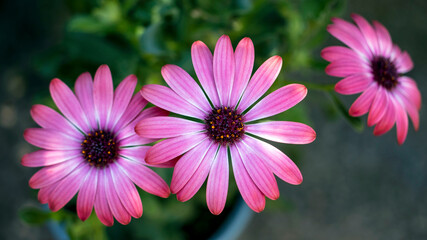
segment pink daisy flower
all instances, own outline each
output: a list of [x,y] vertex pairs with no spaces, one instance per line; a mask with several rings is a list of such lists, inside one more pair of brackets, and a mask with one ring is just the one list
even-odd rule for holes
[[396,122],[397,138],[399,144],[403,144],[406,138],[408,130],[408,113],[416,131],[419,127],[419,110],[421,106],[421,96],[415,81],[409,77],[402,75],[413,69],[413,63],[407,52],[402,52],[397,45],[393,44],[389,33],[383,25],[375,21],[372,26],[362,17],[356,14],[351,14],[356,26],[339,18],[332,18],[333,24],[329,25],[327,31],[349,47],[333,46],[323,49],[321,54],[324,59],[331,62],[325,70],[328,75],[345,78],[336,84],[335,89],[338,93],[349,95],[363,92],[352,105],[349,110],[349,114],[353,116],[361,116],[369,112],[367,123],[371,126],[375,125],[373,133],[378,136],[388,132]]
[[184,70],[174,65],[167,65],[162,68],[162,75],[170,88],[159,85],[145,85],[140,92],[148,101],[167,110],[187,117],[162,117],[146,118],[137,124],[135,130],[140,136],[148,138],[167,138],[149,149],[146,156],[146,161],[153,164],[163,163],[182,155],[174,169],[171,184],[171,192],[176,194],[179,201],[186,201],[193,197],[207,178],[207,190],[206,197],[209,210],[214,214],[221,213],[226,202],[229,178],[229,155],[238,188],[243,198],[250,208],[259,213],[265,206],[265,196],[271,199],[277,199],[280,195],[274,175],[291,184],[301,184],[302,176],[297,166],[283,153],[273,146],[257,138],[259,137],[278,142],[296,144],[304,144],[312,142],[315,138],[315,133],[312,128],[304,124],[293,122],[277,121],[254,123],[254,121],[278,114],[294,106],[306,96],[307,90],[302,84],[291,84],[276,90],[254,105],[254,104],[271,86],[280,72],[283,60],[278,56],[273,56],[261,65],[249,81],[252,72],[254,59],[254,48],[251,39],[247,38],[242,39],[234,52],[229,37],[224,35],[217,42],[213,57],[207,46],[199,40],[192,45],[192,61],[201,86]]
[[[22,159],[22,165],[30,167],[44,167],[30,178],[29,185],[35,189],[39,189],[38,198],[41,203],[48,203],[51,211],[59,211],[78,191],[77,202],[77,212],[80,219],[84,221],[90,216],[93,206],[98,217],[103,224],[110,226],[114,223],[113,216],[122,224],[128,224],[132,217],[137,218],[141,217],[143,210],[141,200],[134,183],[147,192],[162,197],[168,197],[170,193],[168,185],[155,172],[148,168],[144,158],[149,146],[142,146],[156,140],[138,137],[134,131],[135,124],[146,117],[165,116],[169,113],[157,107],[149,108],[141,112],[148,102],[139,94],[133,95],[138,79],[133,75],[126,77],[118,86],[114,93],[111,74],[107,65],[101,65],[96,73],[93,82],[90,73],[84,73],[79,76],[75,84],[75,96],[70,88],[59,79],[52,79],[50,86],[51,95],[56,105],[63,115],[44,105],[34,105],[31,110],[32,117],[42,128],[28,128],[23,135],[27,142],[43,149],[25,155]],[[170,166],[170,162],[163,165]]]

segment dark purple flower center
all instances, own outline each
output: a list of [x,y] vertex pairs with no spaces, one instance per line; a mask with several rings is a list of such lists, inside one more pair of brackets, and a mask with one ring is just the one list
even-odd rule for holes
[[218,143],[222,145],[232,144],[240,140],[244,133],[245,132],[242,115],[232,108],[228,107],[221,107],[215,109],[209,114],[205,120],[207,133],[211,139]]
[[372,70],[374,76],[374,80],[380,85],[384,87],[389,90],[393,88],[397,85],[398,81],[397,82],[398,76],[399,76],[396,68],[393,62],[389,59],[381,56],[378,56],[373,58],[371,62]]
[[88,134],[81,144],[82,148],[82,153],[84,158],[91,166],[95,166],[99,168],[102,168],[106,166],[115,161],[118,155],[118,147],[116,144],[116,140],[113,134],[107,131],[99,130],[92,132]]

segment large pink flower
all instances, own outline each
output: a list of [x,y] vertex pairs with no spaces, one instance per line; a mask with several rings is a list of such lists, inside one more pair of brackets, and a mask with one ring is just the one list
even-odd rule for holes
[[141,216],[143,211],[140,197],[134,183],[147,192],[163,197],[168,197],[170,193],[168,185],[153,171],[147,167],[144,157],[149,146],[142,146],[156,140],[138,137],[134,131],[134,127],[139,121],[148,117],[165,116],[169,113],[157,107],[149,108],[141,112],[148,102],[139,94],[133,95],[138,80],[132,74],[122,81],[114,92],[112,78],[108,66],[102,65],[96,72],[93,82],[90,73],[84,73],[80,75],[75,84],[76,96],[60,79],[52,79],[50,86],[50,92],[55,103],[63,115],[44,105],[35,105],[31,110],[32,118],[43,128],[33,128],[25,130],[24,137],[28,142],[43,149],[26,155],[22,159],[22,165],[30,167],[44,167],[31,178],[29,183],[32,188],[39,189],[38,198],[41,203],[48,203],[51,210],[56,211],[60,209],[78,192],[77,203],[77,213],[81,220],[85,220],[90,216],[93,206],[100,221],[108,226],[114,225],[113,215],[121,224],[129,224],[131,216],[137,218]]
[[376,125],[374,129],[374,135],[382,135],[391,129],[396,122],[397,138],[399,144],[403,144],[406,138],[408,129],[408,113],[416,130],[419,126],[419,110],[421,106],[421,96],[416,83],[409,77],[402,75],[413,68],[413,63],[407,52],[402,52],[397,45],[394,45],[386,28],[375,20],[372,27],[362,16],[353,13],[352,17],[357,26],[338,18],[332,19],[333,23],[326,30],[349,47],[333,46],[323,49],[321,54],[324,59],[331,62],[326,69],[326,73],[332,76],[345,78],[336,84],[335,89],[338,93],[349,95],[363,92],[352,105],[348,113],[353,116],[360,116],[369,112],[368,119],[368,126]]
[[168,138],[153,146],[147,153],[146,161],[153,164],[163,163],[183,154],[174,169],[171,185],[171,192],[177,194],[178,201],[186,201],[193,197],[207,178],[207,205],[213,214],[221,213],[226,202],[229,180],[229,153],[236,182],[243,198],[252,210],[259,212],[265,208],[265,196],[271,199],[278,199],[279,191],[274,175],[291,184],[301,184],[302,176],[297,166],[283,153],[273,146],[257,138],[259,137],[278,142],[296,144],[304,144],[312,142],[315,138],[315,131],[307,125],[295,122],[277,121],[253,123],[254,121],[278,114],[294,106],[306,96],[307,90],[302,84],[291,84],[276,90],[254,105],[254,104],[271,86],[280,72],[282,61],[281,57],[274,56],[267,60],[255,73],[250,80],[254,59],[254,49],[252,41],[248,38],[242,39],[234,52],[229,36],[223,36],[218,40],[213,57],[207,46],[201,41],[195,42],[192,47],[192,56],[193,64],[201,86],[184,70],[174,65],[167,65],[162,68],[162,74],[170,88],[158,85],[147,85],[142,88],[141,93],[148,101],[171,112],[186,116],[186,118],[172,117],[162,117],[146,118],[137,124],[136,131],[140,136],[148,138]]

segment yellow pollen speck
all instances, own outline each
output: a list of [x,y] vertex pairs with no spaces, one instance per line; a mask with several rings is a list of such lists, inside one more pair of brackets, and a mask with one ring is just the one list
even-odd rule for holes
[[223,139],[223,137],[225,136],[221,135],[221,139]]
[[212,126],[212,129],[216,128],[214,127],[216,126]]
[[86,139],[82,142],[87,143],[87,140]]
[[229,135],[227,133],[226,137],[229,138]]
[[82,153],[85,154],[86,153],[83,149]]
[[221,109],[217,109],[217,113],[220,113],[221,111]]
[[216,119],[219,119],[219,116],[217,116]]
[[109,151],[106,153],[111,154],[111,152]]
[[88,158],[91,158],[92,156],[93,155],[88,155]]
[[225,110],[227,110],[227,107],[224,107]]

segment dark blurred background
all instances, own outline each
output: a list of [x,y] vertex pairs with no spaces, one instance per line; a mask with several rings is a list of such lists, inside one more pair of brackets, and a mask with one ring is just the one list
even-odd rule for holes
[[[325,31],[331,16],[338,16],[350,21],[349,14],[353,12],[360,14],[369,20],[378,20],[388,28],[395,43],[411,54],[415,67],[408,75],[416,80],[422,95],[426,94],[427,36],[427,2],[422,0],[406,1],[335,0],[271,1],[249,0],[209,1],[198,0],[104,1],[66,0],[62,1],[36,0],[0,1],[0,119],[2,162],[0,170],[1,192],[0,239],[52,239],[51,234],[45,224],[34,225],[22,220],[22,209],[29,206],[38,207],[36,192],[28,187],[28,180],[36,170],[20,166],[21,156],[35,149],[24,141],[22,135],[25,128],[36,126],[28,114],[32,104],[39,103],[53,106],[48,90],[50,80],[56,76],[72,86],[76,77],[85,70],[94,73],[98,66],[105,63],[110,66],[116,84],[131,72],[137,75],[140,85],[148,83],[162,83],[160,67],[168,63],[178,64],[194,76],[190,53],[191,43],[201,39],[213,50],[216,40],[223,34],[230,35],[235,47],[241,38],[248,36],[255,42],[256,68],[270,56],[277,54],[284,58],[284,67],[273,89],[291,82],[310,83],[308,97],[291,112],[278,116],[307,123],[317,131],[317,140],[311,144],[302,146],[282,146],[283,150],[295,160],[303,173],[304,181],[300,186],[292,186],[278,180],[282,196],[276,201],[267,201],[265,212],[253,214],[239,239],[427,239],[427,140],[425,107],[420,110],[420,130],[415,132],[411,124],[406,142],[401,146],[397,145],[395,129],[380,137],[374,137],[371,128],[366,128],[366,118],[349,120],[338,109],[337,104],[344,104],[347,109],[357,96],[338,96],[338,103],[332,100],[334,95],[317,89],[316,84],[333,84],[339,79],[326,76],[323,71],[327,63],[320,58],[320,50],[327,45],[342,45]],[[175,231],[169,224],[158,226],[160,232]],[[182,235],[152,235],[159,238],[186,237]],[[152,227],[149,216],[142,224]],[[146,215],[150,210],[143,199]],[[175,221],[187,221],[185,215]],[[201,192],[195,197],[203,199]]]

